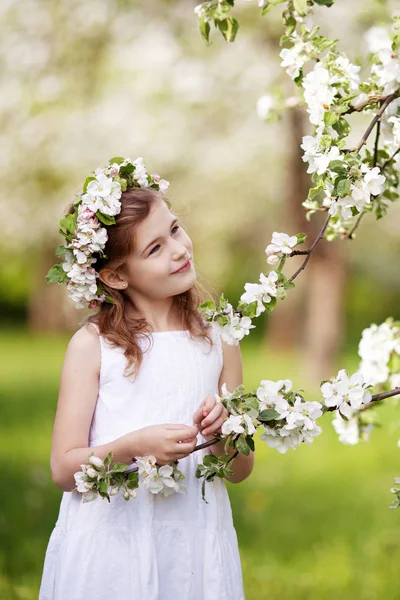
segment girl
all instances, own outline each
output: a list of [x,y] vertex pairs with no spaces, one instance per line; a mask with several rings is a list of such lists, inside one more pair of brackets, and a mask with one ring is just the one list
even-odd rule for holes
[[[192,453],[196,445],[216,436],[228,414],[216,397],[225,381],[229,390],[242,384],[242,369],[239,345],[229,347],[205,320],[198,309],[203,299],[194,269],[192,241],[170,209],[169,200],[164,199],[158,174],[148,175],[140,158],[121,160],[105,170],[99,169],[61,224],[65,229],[67,262],[63,264],[64,280],[78,307],[98,308],[69,341],[63,366],[53,433],[50,465],[53,481],[64,493],[45,556],[39,600],[108,600],[115,598],[150,600],[244,600],[244,594],[237,538],[225,483],[219,477],[206,485],[206,504],[201,496],[201,481],[194,475],[205,453],[224,454],[223,441]],[[131,464],[134,457],[154,455],[160,466],[179,459],[178,467],[184,474],[187,493],[164,496],[139,486],[136,497],[126,501],[121,494],[85,503],[75,489],[74,474],[92,451],[103,460],[111,450],[112,460]],[[239,454],[231,464],[231,482],[240,482],[252,472],[254,453],[249,456]],[[126,192],[120,187],[124,175],[127,183]]]

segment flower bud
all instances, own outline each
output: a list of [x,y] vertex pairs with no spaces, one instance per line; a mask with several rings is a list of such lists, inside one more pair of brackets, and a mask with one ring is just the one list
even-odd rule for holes
[[89,467],[86,472],[87,475],[92,478],[96,478],[98,473],[97,472],[93,467]]
[[93,455],[89,459],[89,463],[93,465],[95,467],[99,469],[103,468],[104,466],[103,460]]

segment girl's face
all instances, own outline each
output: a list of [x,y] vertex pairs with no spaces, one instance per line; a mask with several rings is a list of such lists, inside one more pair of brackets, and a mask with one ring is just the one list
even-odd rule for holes
[[[143,295],[157,299],[165,298],[185,292],[193,286],[196,279],[196,275],[193,263],[193,248],[191,239],[180,225],[179,220],[169,209],[166,203],[162,200],[155,203],[146,219],[138,225],[135,234],[135,249],[127,258],[125,270],[128,289],[135,290]],[[178,273],[174,273],[190,259],[189,267]]]

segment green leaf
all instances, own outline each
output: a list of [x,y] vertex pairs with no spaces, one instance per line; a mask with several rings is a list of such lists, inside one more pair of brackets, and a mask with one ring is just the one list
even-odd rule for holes
[[68,253],[72,253],[72,251],[64,246],[62,245],[58,247],[57,248],[55,252],[55,253],[57,257],[63,256],[63,255]]
[[346,179],[341,179],[339,180],[338,181],[336,185],[335,183],[336,192],[340,197],[344,197],[347,196],[350,190],[350,186],[351,184],[350,180]]
[[75,213],[73,214],[69,214],[64,217],[60,222],[60,226],[67,231],[71,233],[74,233],[76,228],[77,222],[77,214]]
[[[276,303],[277,301],[276,297],[271,297],[271,298],[270,302],[266,303],[264,303],[265,308],[266,306],[266,311],[269,313],[271,313],[274,309],[276,307]],[[278,290],[280,289],[279,287]]]
[[235,445],[236,449],[241,453],[247,455],[251,454],[250,453],[250,449],[248,444],[245,438],[241,435],[237,438]]
[[259,302],[255,301],[248,304],[244,303],[240,303],[240,309],[238,305],[238,309],[242,312],[243,316],[246,316],[252,319],[253,318],[255,317],[257,310],[258,303]]
[[270,1],[266,1],[261,8],[261,16],[265,15],[273,6],[277,5],[286,1],[287,0],[268,0]]
[[111,471],[114,472],[125,472],[126,469],[128,465],[124,464],[125,463],[114,462],[111,467]]
[[109,160],[109,164],[117,163],[119,166],[125,159],[122,157],[114,157]]
[[210,27],[209,22],[205,19],[204,15],[201,15],[199,22],[199,27],[201,35],[204,41],[208,43],[210,43],[209,37],[210,31]]
[[299,234],[297,234],[297,245],[304,243],[305,239],[307,238],[307,234],[303,233]]
[[341,174],[342,172],[347,173],[347,171],[346,164],[341,160],[336,160],[338,159],[331,161],[328,166],[331,171]]
[[216,25],[224,37],[227,42],[234,42],[237,32],[239,28],[239,24],[237,20],[229,17],[221,21],[216,21]]
[[216,306],[214,301],[212,300],[208,300],[206,301],[200,305],[200,309],[204,310],[206,309],[210,309],[215,310]]
[[297,11],[300,16],[304,16],[307,12],[307,0],[294,0],[293,2],[295,10]]
[[334,113],[328,111],[324,113],[324,122],[326,126],[333,125],[338,120],[338,116]]
[[102,213],[99,210],[98,212],[97,210],[96,215],[101,222],[106,225],[112,225],[116,223],[114,216],[106,215]]
[[68,281],[68,277],[61,264],[57,264],[53,266],[52,266],[50,270],[48,272],[46,276],[46,280],[48,284],[55,283],[62,283],[66,281]]
[[334,4],[335,0],[314,0],[317,5],[325,6],[330,7]]
[[255,450],[255,446],[253,437],[251,435],[247,435],[246,438],[247,443],[251,451],[253,451]]
[[212,454],[206,454],[203,459],[203,464],[206,466],[211,466],[217,464],[218,464],[218,457]]
[[112,457],[112,452],[110,451],[108,455],[105,457],[104,462],[103,460],[105,466],[108,467],[109,463],[110,464]]
[[275,419],[280,416],[280,412],[279,414],[274,408],[270,408],[261,411],[258,417],[258,420],[263,422],[267,422]]

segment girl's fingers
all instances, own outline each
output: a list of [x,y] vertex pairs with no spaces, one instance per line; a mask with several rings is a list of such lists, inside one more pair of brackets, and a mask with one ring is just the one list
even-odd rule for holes
[[203,430],[202,435],[209,435],[218,433],[221,431],[219,431],[225,421],[226,420],[225,415],[223,415],[220,417],[210,426],[207,429]]
[[213,423],[222,413],[224,409],[223,405],[220,403],[216,403],[214,407],[205,418],[201,421],[201,425],[202,427],[206,427]]
[[193,425],[200,424],[200,423],[203,417],[203,413],[204,403],[201,403],[201,404],[197,409],[193,415]]
[[204,400],[203,407],[203,414],[204,416],[211,411],[216,404],[216,400],[215,396],[209,396]]

